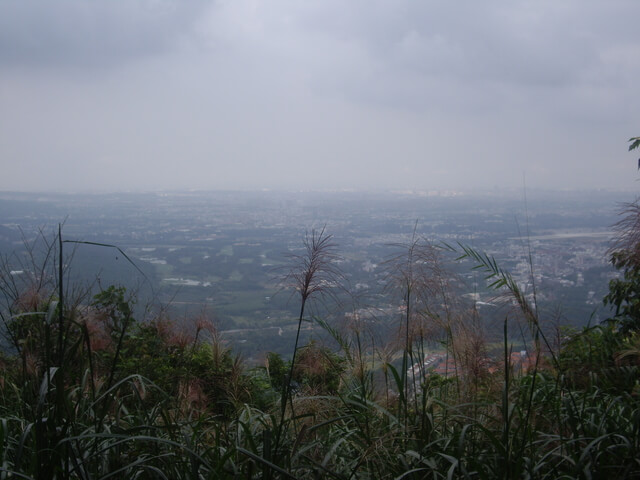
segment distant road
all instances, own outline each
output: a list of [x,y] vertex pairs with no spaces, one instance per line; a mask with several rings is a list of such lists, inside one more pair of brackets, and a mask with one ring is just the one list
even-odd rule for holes
[[532,240],[546,240],[561,239],[582,238],[607,239],[612,238],[616,233],[612,231],[607,231],[605,232],[563,232],[546,234],[529,236],[529,237],[521,236],[523,237],[510,237],[509,240],[521,240],[525,238]]
[[219,333],[226,334],[242,333],[256,331],[262,331],[274,329],[278,329],[278,335],[282,335],[283,329],[288,327],[293,328],[297,327],[297,325],[292,325],[288,326],[284,325],[285,326],[274,326],[258,328],[231,329],[227,330],[220,330]]

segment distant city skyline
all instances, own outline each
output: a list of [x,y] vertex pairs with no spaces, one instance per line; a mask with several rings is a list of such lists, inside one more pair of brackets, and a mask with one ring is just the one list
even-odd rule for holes
[[97,0],[0,1],[0,190],[83,192],[232,189],[339,190],[472,190],[499,188],[606,189],[637,190],[639,152],[627,152],[627,138],[640,135],[638,81],[640,77],[640,4],[635,0],[500,1],[414,2],[407,0],[298,2],[290,0],[257,1]]

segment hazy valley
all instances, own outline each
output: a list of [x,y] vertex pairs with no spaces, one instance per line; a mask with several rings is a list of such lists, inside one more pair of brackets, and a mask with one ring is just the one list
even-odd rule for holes
[[[341,304],[320,305],[320,312],[335,319],[355,314],[390,332],[398,319],[397,302],[388,290],[388,260],[399,254],[414,239],[425,239],[436,245],[467,245],[495,257],[502,268],[511,272],[523,290],[531,294],[534,286],[542,315],[549,323],[578,326],[603,319],[602,299],[615,272],[606,260],[613,225],[617,220],[617,202],[629,200],[628,194],[607,192],[529,192],[526,202],[521,191],[476,194],[425,192],[381,193],[331,192],[174,192],[139,194],[82,195],[1,193],[0,198],[0,247],[4,256],[23,248],[23,240],[32,241],[40,231],[52,237],[61,221],[64,239],[115,245],[122,249],[144,276],[115,249],[84,244],[67,246],[71,281],[105,288],[111,284],[123,285],[136,293],[139,305],[153,304],[152,312],[163,306],[177,319],[203,315],[213,318],[220,332],[233,348],[256,362],[266,351],[289,352],[296,324],[296,301],[291,301],[292,291],[282,282],[292,265],[291,256],[300,253],[305,234],[324,227],[333,238],[338,256],[336,266],[344,275],[346,292]],[[449,255],[448,267],[461,279],[459,294],[483,312],[489,334],[494,331],[493,321],[500,322],[506,310],[495,303],[495,292],[487,289],[483,274],[473,270],[471,261],[452,262]],[[310,323],[304,333],[306,339],[314,333]]]

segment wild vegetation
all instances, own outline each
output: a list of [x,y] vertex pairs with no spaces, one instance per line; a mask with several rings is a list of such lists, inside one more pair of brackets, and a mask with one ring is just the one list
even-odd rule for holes
[[[344,301],[345,280],[338,269],[336,247],[325,230],[309,233],[284,282],[299,300],[298,334],[307,321],[321,324],[334,343],[292,344],[290,358],[268,353],[263,366],[251,369],[222,342],[214,323],[202,315],[186,325],[160,313],[144,321],[134,318],[133,299],[123,287],[108,286],[92,297],[87,289],[72,287],[61,231],[53,242],[43,236],[24,259],[2,258],[0,287],[5,303],[1,312],[6,344],[0,363],[0,478],[47,479],[149,478],[172,479],[257,478],[414,479],[421,478],[635,478],[640,476],[640,387],[638,369],[640,358],[640,208],[636,202],[627,209],[610,257],[622,275],[611,282],[605,303],[614,307],[609,321],[574,332],[557,331],[553,338],[540,315],[535,290],[525,292],[492,258],[466,246],[433,245],[415,236],[388,261],[388,294],[397,298],[397,310],[387,318],[397,335],[383,339],[376,337],[358,311],[339,321],[309,315],[313,301]],[[450,258],[472,260],[506,305],[501,346],[489,345],[483,336],[482,312],[456,295],[456,279],[445,267]],[[446,352],[445,372],[438,374],[423,361],[434,344]],[[516,330],[522,339],[515,355],[511,337]],[[17,259],[27,275],[11,275]]]

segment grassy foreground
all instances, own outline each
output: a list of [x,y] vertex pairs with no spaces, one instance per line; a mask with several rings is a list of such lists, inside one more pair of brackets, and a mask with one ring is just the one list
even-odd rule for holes
[[[207,479],[232,478],[262,479],[307,478],[361,479],[530,478],[640,478],[639,322],[640,264],[635,257],[639,243],[620,245],[611,258],[624,275],[612,283],[606,302],[615,307],[615,315],[605,324],[560,336],[557,344],[547,341],[533,293],[528,295],[490,258],[469,248],[457,247],[454,256],[471,259],[513,308],[505,315],[502,353],[491,360],[477,310],[465,308],[452,292],[456,280],[443,269],[443,250],[417,239],[401,248],[402,253],[389,261],[389,295],[397,299],[396,337],[384,341],[371,334],[365,321],[354,315],[340,325],[317,319],[340,348],[333,350],[315,342],[300,347],[296,339],[290,361],[269,353],[263,367],[249,368],[220,341],[214,325],[205,318],[195,318],[189,327],[159,315],[151,321],[137,322],[126,290],[112,286],[91,297],[66,287],[61,237],[58,244],[49,243],[44,262],[35,264],[28,282],[17,284],[6,258],[0,285],[7,306],[1,313],[8,345],[0,359],[0,479],[101,479],[112,478]],[[343,283],[331,238],[323,231],[310,233],[286,280],[301,302],[297,333],[308,318],[309,301],[335,296],[335,289]],[[445,349],[450,370],[438,375],[422,360],[435,340]],[[522,328],[529,352],[524,360],[511,352],[510,329]]]

